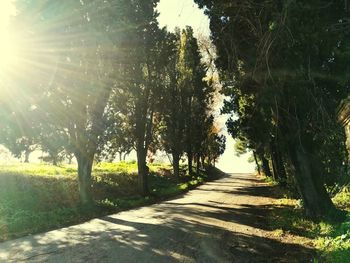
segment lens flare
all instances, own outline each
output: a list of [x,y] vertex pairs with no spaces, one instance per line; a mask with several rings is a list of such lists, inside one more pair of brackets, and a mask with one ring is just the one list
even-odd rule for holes
[[5,33],[6,34],[2,34],[2,38],[0,42],[0,69],[3,70],[9,70],[13,67],[18,63],[18,52],[17,41],[12,37]]
[[12,0],[2,0],[0,3],[0,70],[3,71],[8,69],[16,64],[18,57],[18,53],[17,42],[14,37],[15,33],[10,31],[8,27],[9,21],[11,17],[16,14],[16,10]]

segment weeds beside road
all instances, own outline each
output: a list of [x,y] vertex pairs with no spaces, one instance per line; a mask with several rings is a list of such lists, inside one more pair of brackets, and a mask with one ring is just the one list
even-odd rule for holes
[[79,196],[76,176],[77,172],[74,165],[65,165],[60,167],[38,164],[26,164],[6,165],[0,166],[0,241],[6,240],[18,237],[80,223],[89,219],[102,216],[111,213],[152,203],[182,193],[203,182],[207,177],[204,172],[194,176],[183,176],[180,181],[172,177],[171,166],[164,164],[150,164],[150,187],[151,195],[145,198],[137,194],[137,167],[136,163],[119,162],[121,163],[101,163],[95,166],[93,172],[93,194],[96,205],[88,208],[79,206]]

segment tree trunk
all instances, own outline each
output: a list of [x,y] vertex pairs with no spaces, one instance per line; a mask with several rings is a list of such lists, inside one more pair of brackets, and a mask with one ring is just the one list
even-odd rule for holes
[[261,154],[260,156],[259,156],[262,162],[262,168],[265,175],[265,176],[270,177],[272,177],[272,174],[270,169],[268,160]]
[[272,171],[273,179],[277,182],[281,181],[280,180],[277,167],[276,161],[273,154],[271,152],[271,159],[272,167]]
[[203,164],[201,164],[204,169],[205,167],[205,158],[203,155],[201,158],[201,163]]
[[122,159],[122,152],[119,152],[119,160],[121,163]]
[[325,188],[322,182],[322,176],[317,172],[319,172],[314,160],[311,154],[306,151],[303,146],[299,145],[297,146],[293,145],[289,146],[289,150],[293,167],[295,170],[295,175],[299,190],[303,200],[306,216],[313,218],[318,218],[324,216],[330,215],[335,213],[336,209]]
[[193,174],[193,153],[192,140],[193,142],[192,133],[192,96],[194,95],[190,95],[188,98],[188,99],[187,117],[185,122],[186,124],[186,140],[188,164],[188,172],[191,177]]
[[174,151],[172,155],[173,157],[173,169],[175,178],[179,178],[180,177],[179,170],[179,166],[180,158],[179,154]]
[[52,157],[52,164],[55,166],[57,166],[58,162],[57,161],[57,157]]
[[272,165],[273,169],[274,178],[275,180],[280,182],[284,182],[286,178],[286,173],[282,158],[280,153],[275,143],[276,142],[271,142],[270,146],[271,152]]
[[24,162],[27,163],[29,163],[29,158],[31,151],[27,150],[25,152],[25,158]]
[[144,196],[146,196],[149,194],[148,187],[148,170],[149,170],[146,164],[146,151],[143,149],[138,149],[137,151],[137,155],[138,175],[138,183],[139,193]]
[[92,179],[91,177],[93,161],[93,155],[91,156],[87,156],[87,155],[83,153],[78,153],[80,154],[76,154],[76,157],[78,165],[78,179],[79,189],[80,199],[81,203],[85,205],[92,204],[93,199],[92,196]]
[[276,161],[277,163],[277,170],[278,168],[280,178],[282,182],[286,182],[287,176],[287,175],[284,162],[280,151],[277,151]]
[[193,156],[191,146],[188,148],[190,148],[187,153],[188,161],[188,171],[190,176],[193,175]]
[[258,162],[256,153],[257,152],[253,151],[253,154],[256,165],[258,170],[258,174],[261,175],[260,166]]
[[200,171],[200,157],[198,153],[196,156],[196,174],[199,175]]

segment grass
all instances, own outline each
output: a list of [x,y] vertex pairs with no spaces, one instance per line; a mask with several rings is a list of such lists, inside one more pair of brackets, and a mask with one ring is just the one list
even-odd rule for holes
[[202,183],[206,176],[202,174],[193,177],[185,176],[180,183],[172,177],[170,165],[154,164],[150,165],[149,187],[151,192],[149,197],[139,196],[137,192],[137,163],[132,163],[122,162],[118,163],[101,163],[93,167],[93,194],[96,205],[88,208],[80,206],[78,188],[76,177],[77,173],[76,166],[66,165],[60,167],[38,164],[3,165],[0,169],[0,241],[70,225],[82,222],[92,218],[127,209],[149,204],[184,192]]
[[276,200],[272,209],[269,215],[269,222],[271,229],[275,230],[275,235],[283,235],[284,232],[288,232],[295,235],[309,238],[318,253],[318,257],[314,259],[314,262],[329,262],[333,263],[340,262],[350,262],[350,199],[349,188],[346,187],[333,197],[333,203],[339,208],[349,212],[345,221],[341,223],[333,221],[326,221],[314,222],[304,216],[301,205],[300,200],[293,199],[285,197]]

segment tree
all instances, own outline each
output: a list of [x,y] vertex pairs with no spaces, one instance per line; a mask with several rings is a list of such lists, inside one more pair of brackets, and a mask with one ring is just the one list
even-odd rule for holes
[[179,177],[179,161],[184,152],[187,152],[189,174],[192,174],[192,160],[195,158],[197,162],[197,171],[199,170],[200,162],[199,160],[203,152],[204,142],[212,124],[213,120],[210,114],[212,103],[213,90],[212,85],[205,80],[206,74],[204,66],[201,62],[201,56],[197,39],[193,36],[193,32],[192,28],[188,27],[184,30],[176,29],[175,33],[168,36],[169,61],[166,67],[164,86],[161,95],[161,110],[162,120],[161,129],[162,143],[165,151],[172,154],[172,162],[175,177]]
[[160,132],[162,140],[162,143],[164,150],[172,155],[172,162],[174,175],[177,179],[179,176],[179,165],[180,159],[184,151],[184,141],[185,121],[186,111],[185,106],[186,94],[183,85],[181,85],[181,73],[178,66],[179,60],[179,51],[181,39],[181,34],[180,29],[177,29],[175,34],[168,34],[167,38],[169,51],[169,62],[166,66],[165,71],[166,72],[164,84],[164,89],[162,90],[161,103],[162,106],[161,111],[162,119],[160,128]]
[[39,143],[40,141],[41,150],[49,155],[42,158],[44,159],[42,160],[51,162],[52,164],[56,166],[65,159],[65,150],[66,148],[67,150],[69,141],[66,133],[60,130],[56,130],[55,127],[42,127],[43,129],[42,133],[40,134]]
[[125,37],[123,44],[124,48],[123,53],[122,69],[119,75],[123,78],[115,89],[113,96],[115,111],[123,114],[131,127],[131,134],[136,147],[138,170],[138,178],[139,192],[143,195],[148,195],[148,168],[146,162],[147,153],[152,140],[155,117],[155,113],[157,112],[159,91],[162,86],[162,78],[167,58],[167,54],[162,53],[165,43],[166,31],[159,29],[155,8],[158,0],[138,1],[128,1],[124,0],[124,11],[128,30],[123,32]]
[[[331,2],[324,7],[319,1],[304,2],[300,1],[279,2],[261,1],[227,1],[219,2],[208,0],[196,0],[209,16],[211,20],[212,39],[217,49],[218,57],[216,61],[226,88],[226,93],[231,96],[231,101],[226,104],[228,110],[239,112],[239,121],[230,121],[227,125],[231,128],[238,123],[242,134],[257,153],[264,152],[264,156],[272,156],[274,171],[279,176],[283,176],[284,170],[281,163],[290,166],[304,204],[307,215],[314,218],[330,213],[334,213],[335,209],[324,186],[324,176],[330,166],[324,163],[334,159],[329,152],[328,135],[322,132],[330,129],[339,135],[339,129],[334,126],[334,112],[340,97],[344,95],[347,85],[342,85],[330,75],[338,61],[336,55],[345,44],[344,31],[331,30],[334,24],[342,24],[344,13],[343,5],[339,2]],[[341,141],[337,139],[338,149],[343,147]],[[256,116],[262,116],[261,122]]]
[[[93,161],[97,148],[98,139],[104,130],[103,121],[105,111],[112,89],[115,84],[120,61],[120,54],[119,49],[122,38],[121,29],[126,26],[123,19],[124,13],[121,13],[123,3],[119,1],[70,1],[60,2],[49,0],[44,1],[34,0],[17,3],[19,12],[18,19],[23,30],[31,33],[30,39],[31,51],[25,58],[37,66],[37,74],[33,74],[32,85],[41,88],[41,100],[34,104],[41,113],[42,119],[50,123],[50,127],[55,127],[55,132],[65,133],[69,141],[69,149],[73,151],[78,163],[78,178],[81,203],[88,204],[92,202],[91,187],[91,174]],[[41,65],[42,60],[46,62],[45,66]],[[49,80],[45,78],[40,76],[49,76]]]
[[[120,112],[115,112],[115,108],[110,107],[106,112],[106,122],[105,126],[106,128],[103,134],[100,138],[99,147],[97,153],[99,159],[106,159],[112,162],[116,157],[119,153],[119,161],[125,160],[126,157],[135,147],[131,131],[131,127],[124,115]],[[112,101],[109,103],[116,103],[116,101]]]
[[209,166],[210,165],[211,165],[215,166],[216,160],[217,162],[218,157],[224,153],[226,148],[226,138],[224,135],[220,135],[219,132],[218,128],[214,125],[212,124],[211,128],[206,138],[205,143],[204,142],[205,147],[203,150],[205,158],[207,158]]
[[196,143],[198,154],[200,151],[200,144],[204,139],[201,130],[201,125],[204,125],[207,114],[207,106],[209,103],[209,99],[211,91],[209,86],[205,81],[206,74],[204,67],[201,63],[201,56],[197,40],[193,35],[193,28],[187,27],[181,34],[179,51],[178,70],[180,75],[178,84],[183,91],[183,104],[185,116],[185,129],[184,131],[185,137],[184,141],[185,145],[185,152],[187,153],[188,165],[188,171],[191,176],[193,171],[194,145]]
[[38,131],[36,127],[36,111],[31,109],[30,110],[30,105],[21,103],[16,108],[15,106],[16,102],[12,102],[11,108],[3,108],[2,113],[4,114],[2,120],[3,129],[1,131],[1,142],[5,147],[9,149],[13,156],[17,158],[23,158],[24,163],[28,163],[30,154],[38,148],[37,142],[38,140]]

